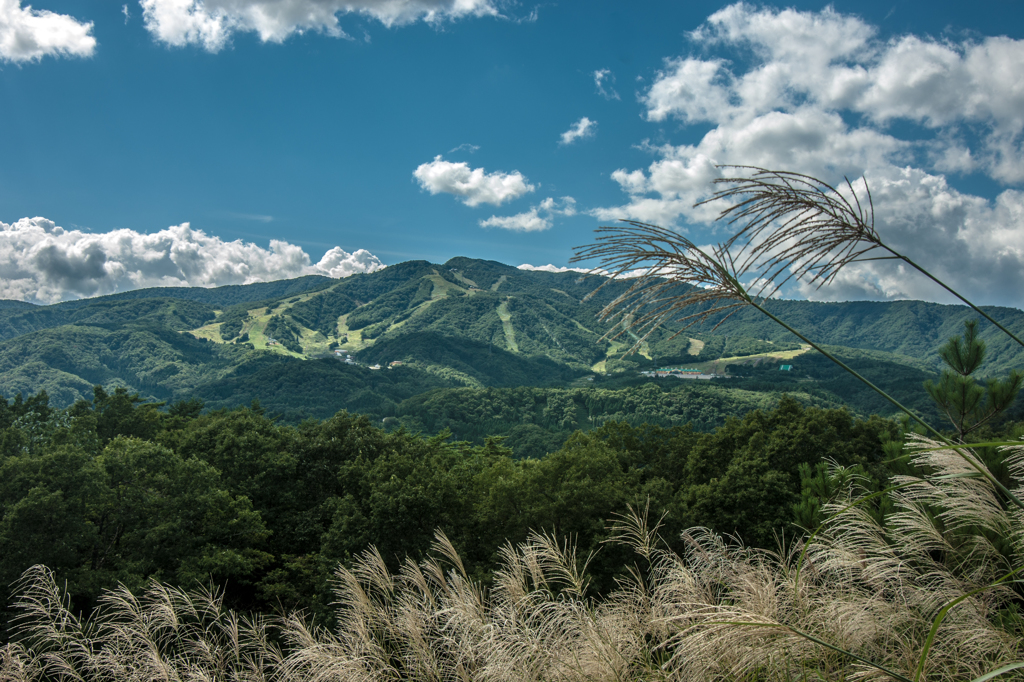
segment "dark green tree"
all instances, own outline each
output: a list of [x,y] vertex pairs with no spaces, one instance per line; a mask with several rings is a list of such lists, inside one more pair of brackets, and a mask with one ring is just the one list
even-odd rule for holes
[[965,321],[964,335],[952,337],[938,350],[945,366],[938,382],[926,381],[924,388],[953,425],[960,442],[964,442],[966,436],[988,422],[1008,408],[1012,404],[1024,383],[1024,375],[1013,369],[1004,380],[989,378],[984,387],[972,376],[982,365],[986,352],[986,343],[977,336],[977,320]]
[[159,410],[165,403],[146,402],[138,393],[130,393],[125,387],[117,387],[111,394],[98,385],[93,387],[94,397],[92,404],[97,420],[97,433],[104,445],[119,435],[151,440],[161,427],[161,422],[164,416]]

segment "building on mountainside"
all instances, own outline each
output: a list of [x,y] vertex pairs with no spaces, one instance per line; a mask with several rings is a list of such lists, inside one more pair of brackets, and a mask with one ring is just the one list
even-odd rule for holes
[[389,369],[394,367],[403,365],[404,363],[401,361],[396,361],[398,360],[394,361],[391,361],[388,365]]
[[697,379],[708,380],[714,378],[724,378],[724,375],[720,375],[712,373],[706,373],[698,369],[680,368],[659,368],[652,371],[641,371],[642,375],[655,378],[673,377],[681,379]]
[[666,367],[654,370],[653,375],[657,377],[676,376],[680,377],[685,376],[693,376],[698,375],[702,372],[697,369],[690,369]]
[[792,365],[781,365],[780,367],[780,371],[791,371],[792,369]]
[[381,365],[379,364],[374,364],[376,365],[369,366],[368,370],[369,369],[372,370],[379,370],[381,369]]
[[342,361],[346,364],[352,365],[357,364],[354,358],[351,356],[350,351],[342,349],[337,349],[333,351],[334,357]]

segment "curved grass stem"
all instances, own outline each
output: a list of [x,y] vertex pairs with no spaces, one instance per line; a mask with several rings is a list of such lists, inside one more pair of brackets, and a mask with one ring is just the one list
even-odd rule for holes
[[919,682],[924,671],[928,656],[939,628],[949,611],[959,603],[982,592],[1008,582],[1021,582],[1009,580],[1023,569],[1022,565],[993,582],[966,593],[944,605],[934,619],[923,647],[915,673],[913,682]]
[[881,246],[894,255],[895,258],[903,261],[937,284],[963,302],[1024,348],[1024,342],[1014,334],[984,311],[918,264],[909,258],[897,252],[886,244]]

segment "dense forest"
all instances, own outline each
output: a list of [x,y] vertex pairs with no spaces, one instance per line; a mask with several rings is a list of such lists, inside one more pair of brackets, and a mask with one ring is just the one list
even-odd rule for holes
[[[576,539],[582,551],[598,550],[607,536],[605,521],[634,503],[670,511],[667,538],[692,525],[738,534],[755,546],[772,546],[777,531],[808,520],[797,513],[813,468],[824,458],[846,466],[860,465],[880,484],[888,475],[883,463],[886,444],[901,437],[896,423],[876,418],[857,420],[847,410],[806,407],[786,396],[776,406],[730,419],[711,433],[697,433],[689,425],[663,426],[610,421],[587,432],[577,431],[542,458],[516,458],[498,437],[477,446],[442,435],[425,438],[400,429],[391,433],[347,412],[293,426],[274,423],[259,406],[204,412],[199,401],[177,403],[165,409],[120,389],[109,394],[97,386],[93,399],[55,410],[44,393],[0,403],[0,582],[10,585],[31,565],[43,562],[65,581],[78,608],[91,609],[102,589],[122,584],[136,590],[153,578],[181,585],[209,582],[225,586],[231,603],[241,608],[268,611],[278,606],[323,610],[329,600],[327,587],[333,569],[374,544],[391,567],[398,567],[407,555],[423,557],[440,527],[462,553],[471,574],[486,582],[497,552],[506,541],[524,541],[531,530],[544,529]],[[599,552],[590,569],[598,591],[611,590],[626,556],[608,548]],[[564,398],[567,411],[576,412],[571,399]]]

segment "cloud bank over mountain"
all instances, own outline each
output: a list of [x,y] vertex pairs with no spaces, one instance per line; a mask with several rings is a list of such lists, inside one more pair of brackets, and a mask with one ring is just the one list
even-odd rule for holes
[[142,288],[162,286],[189,286],[208,287],[269,281],[316,274],[336,278],[380,269],[385,266],[377,257],[362,249],[349,253],[338,247],[331,248],[316,264],[301,247],[279,240],[271,240],[269,250],[240,240],[226,241],[191,228],[188,222],[149,234],[123,229],[102,233],[67,230],[44,218],[22,218],[11,224],[0,222],[0,299],[13,299],[45,304]]

